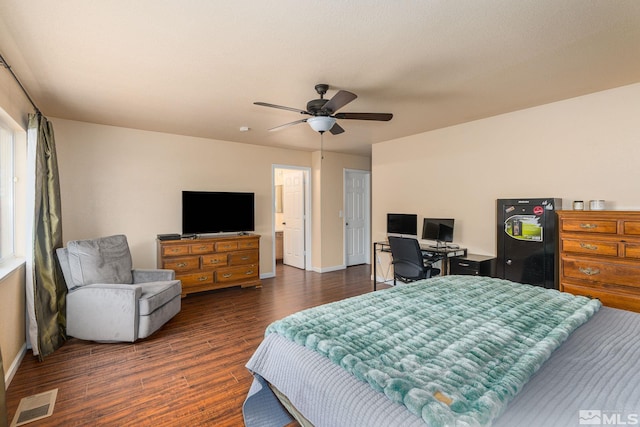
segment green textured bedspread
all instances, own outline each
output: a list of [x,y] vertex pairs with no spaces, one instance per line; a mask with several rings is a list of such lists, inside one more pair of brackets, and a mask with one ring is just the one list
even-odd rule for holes
[[444,276],[375,292],[302,311],[275,322],[267,328],[266,334],[277,333],[326,356],[335,363],[425,420],[429,426],[461,426],[490,425],[555,349],[579,326],[588,320],[600,307],[599,301],[546,289],[497,279],[469,276]]

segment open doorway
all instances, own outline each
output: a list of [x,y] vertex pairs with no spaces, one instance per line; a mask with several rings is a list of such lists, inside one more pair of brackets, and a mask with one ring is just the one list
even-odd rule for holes
[[311,194],[310,177],[310,168],[281,165],[273,165],[273,202],[274,214],[273,233],[274,273],[276,263],[280,263],[298,268],[307,270],[311,270],[311,226],[310,203]]

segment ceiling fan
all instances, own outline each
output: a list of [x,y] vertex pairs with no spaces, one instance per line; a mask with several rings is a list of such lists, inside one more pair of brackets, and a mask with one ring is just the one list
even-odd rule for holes
[[347,119],[381,121],[389,121],[394,116],[390,113],[355,113],[351,112],[337,113],[338,110],[357,98],[357,95],[348,91],[340,90],[329,100],[323,98],[329,88],[328,84],[317,84],[315,87],[316,92],[320,95],[320,99],[314,99],[308,102],[305,110],[262,102],[253,102],[256,105],[287,110],[310,116],[306,118],[272,128],[268,131],[274,131],[301,123],[307,122],[312,129],[322,134],[327,131],[334,135],[343,133],[344,129],[335,121],[338,119]]

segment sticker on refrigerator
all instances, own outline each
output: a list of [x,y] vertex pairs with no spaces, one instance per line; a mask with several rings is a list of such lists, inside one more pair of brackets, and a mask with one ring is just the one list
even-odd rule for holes
[[515,215],[508,218],[505,222],[505,233],[511,237],[517,240],[539,242],[543,240],[543,228],[540,222],[540,217],[535,215]]

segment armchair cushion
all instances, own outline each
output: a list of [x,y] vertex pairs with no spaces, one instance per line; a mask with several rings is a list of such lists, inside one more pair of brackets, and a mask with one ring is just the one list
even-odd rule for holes
[[97,239],[72,241],[68,243],[69,270],[73,284],[68,284],[70,289],[77,287],[98,283],[129,284],[133,283],[132,270],[132,260],[127,241],[126,236],[122,235],[115,235]]
[[181,282],[178,280],[170,280],[168,281],[164,281],[148,283],[142,283],[134,286],[139,286],[142,292],[139,301],[139,315],[144,316],[149,315],[173,299],[181,294]]

